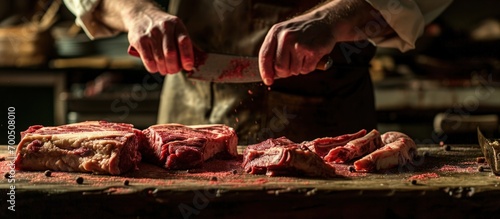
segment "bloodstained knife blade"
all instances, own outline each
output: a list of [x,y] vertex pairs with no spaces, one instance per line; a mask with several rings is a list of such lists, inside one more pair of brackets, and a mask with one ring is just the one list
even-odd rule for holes
[[[206,53],[195,49],[195,57],[194,70],[190,72],[185,72],[188,78],[206,81],[224,83],[238,83],[263,82],[259,71],[258,58],[256,57],[251,57],[230,55],[213,53]],[[316,66],[316,70],[328,70],[332,64],[332,60],[330,56],[324,56]],[[139,53],[131,45],[128,50],[128,54],[138,57],[140,57]]]

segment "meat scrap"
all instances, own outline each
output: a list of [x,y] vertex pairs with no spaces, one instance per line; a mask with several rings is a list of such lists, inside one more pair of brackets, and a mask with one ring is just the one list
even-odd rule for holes
[[21,140],[17,146],[15,163],[18,170],[49,170],[73,172],[90,172],[100,174],[104,174],[119,175],[135,168],[142,158],[138,152],[139,142],[142,137],[141,131],[134,128],[132,124],[118,123],[114,123],[102,121],[89,121],[59,126],[46,127],[39,125],[35,125],[30,127],[21,133]]
[[374,129],[364,136],[350,141],[344,146],[334,148],[328,152],[328,153],[323,159],[328,162],[339,163],[345,163],[353,160],[357,158],[361,157],[374,151],[382,146],[380,134],[377,130]]
[[337,147],[346,145],[349,142],[355,139],[357,139],[363,137],[366,133],[366,131],[367,130],[363,129],[355,133],[350,134],[346,134],[335,137],[330,137],[318,138],[311,141],[309,141],[303,142],[304,145],[317,154],[322,158],[329,153],[330,150]]
[[369,154],[354,163],[355,171],[366,172],[370,172],[384,170],[413,163],[414,158],[416,154],[416,144],[411,138],[404,134],[399,132],[386,132],[381,136],[382,142],[384,146]]
[[373,172],[392,168],[412,163],[416,152],[416,147],[415,143],[411,138],[404,134],[399,132],[387,132],[382,135],[375,129],[366,134],[366,130],[363,129],[355,133],[347,134],[335,137],[326,137],[300,143],[296,143],[284,137],[273,139],[269,139],[260,143],[248,146],[244,151],[244,158],[242,166],[244,167],[245,171],[251,174],[265,174],[270,176],[287,175],[285,176],[300,175],[319,177],[336,177],[335,168],[328,163],[344,163],[354,161],[354,167],[356,171],[363,172]]
[[242,167],[243,166],[245,171],[251,174],[265,174],[269,176],[293,176],[297,175],[301,176],[318,177],[323,177],[327,178],[336,176],[335,168],[324,162],[319,156],[304,145],[295,143],[285,137],[281,137],[276,139],[269,139],[258,144],[250,145],[244,150]]
[[179,124],[159,124],[151,126],[143,131],[146,140],[141,146],[140,150],[143,156],[144,161],[156,164],[162,166],[167,169],[187,169],[201,167],[203,162],[215,156],[228,157],[237,157],[237,145],[238,139],[234,130],[228,126],[222,125],[209,125],[187,126]]

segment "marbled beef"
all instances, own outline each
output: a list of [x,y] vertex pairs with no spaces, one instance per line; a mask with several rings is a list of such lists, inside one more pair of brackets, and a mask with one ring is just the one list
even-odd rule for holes
[[119,175],[137,167],[138,162],[140,162],[141,157],[138,151],[139,142],[142,138],[142,132],[134,128],[131,124],[119,123],[114,123],[102,121],[89,121],[59,126],[46,127],[39,125],[31,126],[25,131],[21,133],[21,140],[17,147],[16,168],[22,170],[49,170],[75,172],[90,172],[100,174],[104,174]]
[[245,171],[251,174],[265,174],[269,176],[296,176],[324,177],[326,178],[336,176],[335,168],[322,160],[322,158],[312,151],[305,145],[295,143],[284,137],[273,139],[269,139],[260,143],[248,146],[244,151],[244,159],[242,165],[244,167]]
[[234,130],[228,126],[215,124],[216,125],[209,125],[187,126],[179,124],[157,124],[142,131],[147,140],[141,146],[140,150],[143,156],[144,161],[156,164],[164,167],[167,169],[188,169],[202,166],[203,162],[215,156],[226,157],[228,158],[237,156],[237,147],[238,139]]

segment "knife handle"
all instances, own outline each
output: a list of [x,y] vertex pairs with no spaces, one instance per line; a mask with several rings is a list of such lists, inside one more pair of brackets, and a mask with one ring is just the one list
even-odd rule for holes
[[[318,63],[316,67],[317,70],[323,70],[323,71],[327,70],[332,66],[333,62],[332,58],[328,55],[327,55],[323,57],[322,58]],[[134,47],[130,46],[128,48],[128,54],[136,57],[140,57],[140,55],[136,49]]]

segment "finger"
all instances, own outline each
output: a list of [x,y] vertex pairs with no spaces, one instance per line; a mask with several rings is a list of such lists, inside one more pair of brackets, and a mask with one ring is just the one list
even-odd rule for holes
[[151,46],[154,57],[156,64],[158,72],[162,75],[164,75],[168,73],[167,71],[165,58],[164,55],[162,48],[162,44],[163,42],[162,37],[162,33],[156,28],[151,31],[152,40],[151,38]]
[[148,37],[141,37],[138,44],[134,46],[139,54],[140,54],[141,59],[147,71],[151,73],[155,73],[158,72],[156,63],[152,50],[150,43],[150,38]]
[[181,65],[182,68],[187,71],[191,71],[193,70],[194,62],[194,55],[193,51],[192,42],[186,30],[184,25],[181,23],[182,24],[178,25],[177,32],[177,43],[180,55]]
[[283,78],[291,76],[290,71],[290,59],[291,55],[289,50],[278,42],[277,50],[276,53],[275,64],[274,66],[276,73],[277,76]]
[[296,49],[291,53],[290,54],[290,71],[291,75],[299,75],[302,69],[303,61],[304,61],[304,57],[302,53],[300,53],[300,51]]
[[288,77],[291,75],[290,68],[291,54],[292,50],[289,43],[291,39],[287,33],[288,32],[281,32],[278,36],[276,54],[275,61],[275,65],[276,75],[279,77],[283,78]]
[[313,72],[316,68],[317,63],[318,65],[319,60],[314,56],[309,55],[305,55],[304,58],[303,64],[300,73],[303,74],[307,74]]
[[271,29],[266,36],[261,47],[259,51],[259,68],[261,76],[265,85],[272,85],[274,81],[275,74],[274,65],[275,56],[276,52],[277,42],[276,38],[274,34],[275,28],[271,28]]
[[177,73],[180,71],[179,58],[179,54],[177,48],[177,44],[175,35],[175,28],[170,27],[165,27],[166,29],[163,38],[163,50],[165,58],[167,71],[170,74]]

